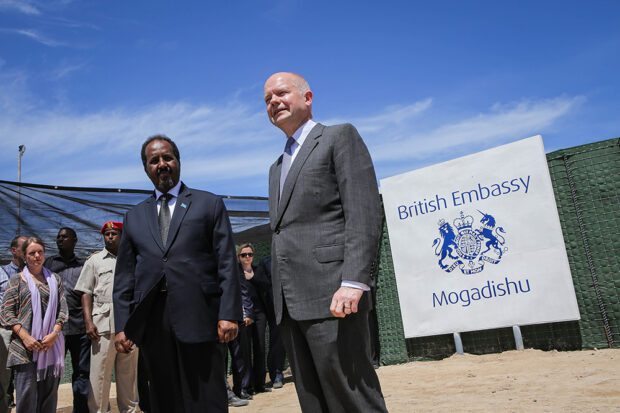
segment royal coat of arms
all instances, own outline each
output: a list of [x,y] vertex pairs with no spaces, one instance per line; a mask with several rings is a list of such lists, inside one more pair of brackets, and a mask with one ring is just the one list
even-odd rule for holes
[[479,228],[473,228],[474,218],[470,215],[466,215],[461,211],[459,217],[453,220],[453,225],[442,219],[438,222],[440,237],[435,239],[433,243],[435,254],[439,257],[438,264],[441,269],[449,273],[458,267],[463,274],[469,275],[481,272],[484,268],[485,263],[498,264],[506,251],[504,234],[506,233],[503,227],[497,226],[496,220],[492,215],[479,211],[482,216],[479,222]]

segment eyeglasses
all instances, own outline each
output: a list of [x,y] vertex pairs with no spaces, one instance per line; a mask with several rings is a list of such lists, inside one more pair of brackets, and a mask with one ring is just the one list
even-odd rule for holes
[[243,258],[249,257],[253,257],[255,255],[252,253],[240,253],[239,256]]

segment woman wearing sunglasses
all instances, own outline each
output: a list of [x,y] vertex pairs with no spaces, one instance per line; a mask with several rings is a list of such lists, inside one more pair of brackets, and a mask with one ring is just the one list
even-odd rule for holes
[[268,289],[271,288],[268,280],[261,267],[253,264],[254,256],[254,248],[252,244],[247,243],[238,247],[238,258],[243,276],[242,281],[248,289],[254,307],[253,316],[253,323],[243,330],[246,330],[241,334],[247,334],[247,342],[251,343],[252,352],[251,365],[249,353],[246,358],[251,381],[249,394],[271,391],[271,389],[265,387],[265,378],[266,374],[265,359],[265,335],[267,323],[267,318],[266,311],[268,303]]

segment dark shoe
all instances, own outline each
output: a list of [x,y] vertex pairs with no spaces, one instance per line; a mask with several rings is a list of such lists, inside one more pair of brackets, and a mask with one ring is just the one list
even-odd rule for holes
[[229,398],[228,403],[229,406],[232,407],[241,407],[246,406],[250,403],[249,402],[248,400],[243,400],[238,397],[236,395]]
[[249,393],[244,390],[243,390],[238,394],[237,395],[238,397],[243,400],[252,400],[253,397]]
[[257,393],[271,392],[272,390],[271,388],[261,387],[263,388],[259,388],[254,392]]
[[284,376],[282,372],[278,371],[273,374],[270,371],[269,375],[271,382],[274,383],[280,381],[280,382],[284,382]]
[[283,381],[279,380],[277,381],[275,381],[272,386],[274,390],[275,389],[279,389],[283,387]]

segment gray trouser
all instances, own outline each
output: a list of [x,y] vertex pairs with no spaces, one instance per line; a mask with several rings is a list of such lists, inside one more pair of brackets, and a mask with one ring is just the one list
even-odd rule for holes
[[0,329],[0,403],[0,413],[9,413],[7,391],[10,380],[10,370],[6,368],[6,366],[8,355],[8,348],[12,333],[10,330]]
[[31,363],[15,366],[13,368],[15,372],[16,406],[16,413],[55,413],[57,405],[58,389],[60,378],[52,375],[48,374],[45,380],[37,381],[36,372],[36,363],[32,362]]

